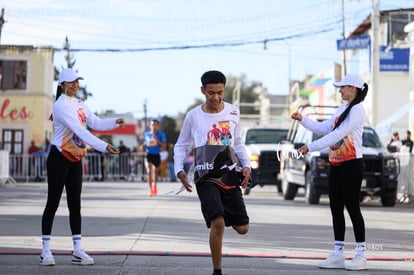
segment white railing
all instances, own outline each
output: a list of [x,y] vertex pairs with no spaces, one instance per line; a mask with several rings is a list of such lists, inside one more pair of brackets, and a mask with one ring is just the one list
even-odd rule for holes
[[393,155],[397,157],[400,161],[400,172],[398,180],[398,192],[403,195],[397,199],[401,202],[407,202],[405,201],[413,202],[414,182],[414,155],[407,152],[400,152],[398,153],[393,153]]
[[0,150],[0,183],[5,183],[14,182],[14,179],[10,177],[9,172],[9,152],[5,150]]
[[[84,180],[89,181],[105,181],[126,180],[131,181],[144,180],[145,172],[144,161],[145,157],[145,153],[125,153],[116,155],[93,153],[88,153],[84,158],[82,162],[83,166],[83,172]],[[9,176],[17,181],[23,181],[27,182],[32,181],[46,181],[47,177],[46,166],[47,155],[32,156],[27,154],[21,155],[9,155]]]

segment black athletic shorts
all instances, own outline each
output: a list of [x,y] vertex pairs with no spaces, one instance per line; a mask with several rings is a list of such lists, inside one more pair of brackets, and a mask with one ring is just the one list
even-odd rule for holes
[[224,189],[218,186],[218,185],[207,180],[204,180],[196,184],[197,193],[201,204],[201,208],[207,227],[211,228],[211,221],[220,215],[224,216],[225,226],[240,226],[249,224],[249,218],[246,209],[241,190],[239,187],[228,189]]
[[160,154],[148,154],[147,153],[146,158],[149,163],[151,163],[158,168],[159,167],[161,162],[160,158]]

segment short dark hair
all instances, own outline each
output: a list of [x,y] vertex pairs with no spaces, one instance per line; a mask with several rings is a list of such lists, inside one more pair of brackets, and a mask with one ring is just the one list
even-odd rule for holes
[[226,78],[224,74],[222,72],[214,70],[212,70],[204,73],[201,77],[202,86],[204,87],[209,84],[216,84],[221,83],[225,85],[226,83]]

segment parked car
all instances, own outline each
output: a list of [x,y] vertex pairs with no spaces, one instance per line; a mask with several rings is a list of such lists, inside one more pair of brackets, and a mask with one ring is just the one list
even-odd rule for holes
[[[276,185],[278,192],[282,192],[281,185],[281,181],[277,178],[280,171],[280,163],[278,155],[279,151],[278,150],[280,143],[287,138],[288,129],[272,128],[246,128],[242,130],[242,140],[245,145],[247,152],[251,162],[251,166],[254,171],[253,172],[257,177],[257,184],[261,186],[268,185]],[[247,195],[250,191],[251,187],[249,187],[244,191]]]
[[[312,133],[296,122],[292,124],[282,155],[280,178],[282,182],[282,192],[285,200],[293,200],[296,196],[298,188],[305,188],[305,202],[309,204],[318,204],[320,200],[320,195],[328,195],[328,177],[330,164],[328,158],[328,149],[309,153],[302,157],[297,157],[291,155],[294,150],[321,137],[320,135]],[[363,180],[361,188],[361,201],[366,197],[380,196],[383,206],[394,206],[397,199],[397,193],[398,177],[400,169],[399,159],[387,153],[376,132],[373,128],[366,126],[363,130],[363,157],[365,165]],[[327,119],[319,114],[316,116],[322,119]]]

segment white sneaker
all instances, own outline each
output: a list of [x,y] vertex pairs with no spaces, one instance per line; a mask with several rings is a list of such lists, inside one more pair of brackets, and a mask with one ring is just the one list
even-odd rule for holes
[[364,270],[368,269],[367,266],[367,261],[365,255],[361,254],[356,254],[352,260],[352,261],[346,264],[346,269],[349,270],[353,270],[355,271],[360,270]]
[[40,265],[47,266],[51,266],[55,265],[55,260],[53,255],[50,250],[45,250],[44,252],[43,250],[40,256]]
[[83,265],[94,265],[94,259],[89,256],[83,249],[81,249],[79,250],[73,251],[72,258],[72,264]]
[[338,269],[345,268],[345,259],[344,255],[339,255],[334,253],[336,252],[334,252],[330,254],[327,259],[323,260],[318,263],[318,267],[320,268],[333,269]]

